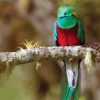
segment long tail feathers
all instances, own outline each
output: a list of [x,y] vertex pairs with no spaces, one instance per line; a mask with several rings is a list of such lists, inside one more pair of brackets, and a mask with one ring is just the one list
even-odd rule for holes
[[[73,88],[69,87],[67,82],[66,75],[64,75],[63,79],[63,83],[62,86],[63,84],[62,88],[63,86],[62,91],[61,100],[71,100],[72,96],[73,97],[75,92],[75,88]],[[72,100],[75,100],[73,98]],[[77,98],[76,100],[78,100]]]
[[60,100],[79,100],[80,92],[81,91],[77,88],[68,87],[68,86],[67,84],[67,88],[64,94],[63,95],[62,99]]
[[76,88],[68,87],[66,93],[66,95],[65,95],[63,100],[71,100],[71,99],[73,96],[75,89]]
[[[67,74],[67,79],[66,79],[66,75],[64,75],[65,77],[64,77],[64,81],[63,82],[64,84],[63,84],[63,92],[62,92],[63,94],[62,94],[62,97],[61,100],[79,100],[79,96],[80,96],[80,89],[79,89],[79,84],[78,83],[79,83],[78,74],[79,74],[78,63],[76,63],[76,65],[74,67],[77,67],[75,69],[70,69],[71,67],[69,67],[69,69],[66,69],[67,72],[69,73]],[[73,86],[73,82],[72,79],[74,79],[74,86]],[[73,74],[73,71],[74,71],[74,74]],[[68,71],[69,70],[69,72]],[[75,80],[77,80],[75,81]],[[65,63],[65,62],[64,62]],[[69,64],[70,65],[70,64]],[[68,67],[68,66],[67,66]],[[74,75],[74,76],[73,75]],[[75,85],[76,84],[76,85]]]

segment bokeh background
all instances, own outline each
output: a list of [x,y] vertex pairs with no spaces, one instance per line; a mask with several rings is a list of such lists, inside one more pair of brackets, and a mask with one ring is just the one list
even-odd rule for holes
[[[56,15],[57,9],[60,5],[66,4],[70,4],[74,6],[76,14],[83,22],[86,33],[86,42],[100,41],[100,6],[100,1],[98,0],[0,0],[0,52],[9,51],[14,51],[18,50],[18,47],[21,47],[23,42],[27,39],[32,40],[35,42],[37,41],[41,42],[41,45],[46,46],[52,46],[54,45],[53,38],[53,25],[57,17]],[[61,63],[60,63],[56,61],[42,61],[42,67],[37,70],[36,69],[34,63],[27,64],[15,66],[8,78],[6,73],[1,73],[0,76],[0,100],[60,100],[61,89],[61,85],[63,76],[61,67]],[[82,81],[82,91],[83,95],[87,98],[87,100],[100,100],[100,77],[99,79],[100,73],[100,66],[98,66],[95,73],[89,74],[85,74],[84,78]],[[83,73],[87,73],[85,69]],[[82,100],[86,100],[85,99],[83,96]]]

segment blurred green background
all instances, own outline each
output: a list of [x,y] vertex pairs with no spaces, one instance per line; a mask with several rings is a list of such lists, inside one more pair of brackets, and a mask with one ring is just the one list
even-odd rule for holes
[[[60,5],[65,4],[71,4],[74,6],[76,14],[83,22],[86,33],[86,42],[100,41],[100,6],[100,1],[98,0],[0,0],[0,50],[1,52],[8,51],[14,51],[18,50],[18,47],[21,47],[23,42],[27,39],[36,41],[40,41],[42,45],[47,46],[54,46],[52,30],[53,32],[53,25],[57,17],[56,14],[57,9]],[[32,63],[21,65],[15,66],[8,78],[6,73],[1,73],[0,76],[0,100],[59,100],[61,92],[62,74],[61,65],[60,61],[59,63],[55,61],[42,61],[42,67],[38,70],[35,69],[35,67],[34,63]],[[82,94],[86,96],[87,100],[99,100],[100,96],[100,81],[99,77],[100,75],[99,70],[100,72],[100,66],[98,66],[95,73],[91,75],[86,74],[85,79],[82,80]],[[86,73],[84,70],[84,74]]]

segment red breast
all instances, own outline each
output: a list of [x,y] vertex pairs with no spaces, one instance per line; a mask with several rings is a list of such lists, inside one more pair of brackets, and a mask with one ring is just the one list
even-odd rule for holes
[[56,28],[58,35],[58,44],[62,46],[66,46],[79,45],[80,44],[80,40],[78,38],[78,33],[77,35],[78,31],[78,24],[76,24],[76,26],[72,28],[69,29],[69,28],[64,29],[59,27],[58,24]]

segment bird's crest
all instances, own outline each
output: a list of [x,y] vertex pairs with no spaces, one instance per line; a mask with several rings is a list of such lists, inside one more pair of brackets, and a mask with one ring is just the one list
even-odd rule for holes
[[70,16],[74,14],[74,11],[73,6],[66,4],[68,5],[64,5],[59,7],[57,12],[58,18],[66,16]]

